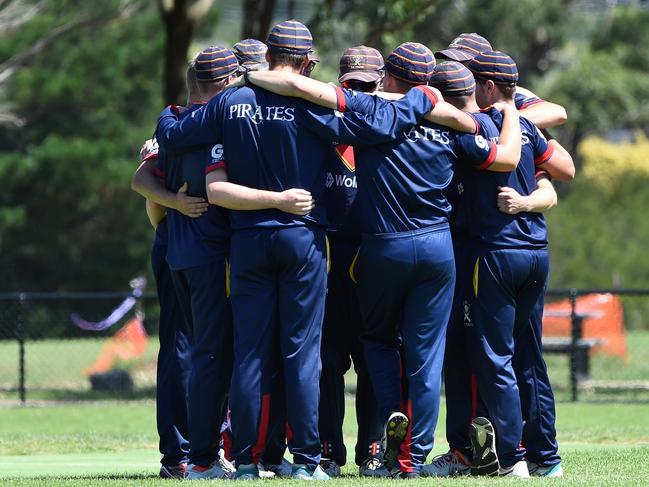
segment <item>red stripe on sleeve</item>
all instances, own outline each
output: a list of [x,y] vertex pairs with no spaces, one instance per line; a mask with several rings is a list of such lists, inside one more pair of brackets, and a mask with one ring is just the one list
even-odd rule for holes
[[548,145],[548,146],[545,152],[534,160],[535,165],[540,165],[548,161],[552,156],[554,152],[554,148],[552,145]]
[[474,122],[476,127],[475,130],[474,135],[480,135],[481,131],[481,127],[476,117],[473,114],[466,112],[470,115]]
[[480,170],[485,170],[489,168],[494,162],[496,158],[497,152],[497,146],[494,142],[490,141],[490,150],[486,160],[476,168]]
[[154,176],[159,177],[157,178],[164,179],[165,177],[165,173],[160,169],[156,167],[155,167],[153,171]]
[[519,110],[523,110],[527,108],[536,104],[544,102],[544,100],[540,99],[533,99],[525,103],[520,106]]
[[429,100],[434,108],[438,101],[439,101],[438,98],[435,93],[431,90],[430,90],[423,85],[419,85],[414,88],[423,92]]
[[551,181],[551,177],[549,173],[547,171],[543,170],[537,170],[535,173],[535,178],[537,181],[542,178],[545,178]]
[[212,164],[206,167],[205,172],[205,174],[208,174],[218,169],[225,168],[226,168],[226,164],[225,161],[219,161],[218,163]]
[[153,160],[157,159],[158,155],[158,152],[156,151],[152,152],[149,152],[142,158],[141,162],[144,162],[149,160]]
[[337,110],[342,113],[346,111],[346,101],[344,93],[340,87],[336,86],[334,86],[336,92],[337,102]]

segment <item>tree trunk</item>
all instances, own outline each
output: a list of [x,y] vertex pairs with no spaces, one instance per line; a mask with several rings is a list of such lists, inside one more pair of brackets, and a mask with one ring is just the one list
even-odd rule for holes
[[276,0],[244,0],[243,9],[242,39],[251,38],[265,41],[268,33],[270,29],[276,5]]

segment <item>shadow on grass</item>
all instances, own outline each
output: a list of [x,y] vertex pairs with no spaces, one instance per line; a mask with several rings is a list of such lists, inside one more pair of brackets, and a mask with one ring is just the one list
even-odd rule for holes
[[[87,401],[110,400],[132,400],[155,399],[156,391],[156,387],[146,387],[127,392],[105,391],[82,390],[76,389],[40,389],[28,390],[26,396],[27,402],[31,401]],[[0,398],[5,399],[18,399],[19,395],[17,389],[0,391]]]

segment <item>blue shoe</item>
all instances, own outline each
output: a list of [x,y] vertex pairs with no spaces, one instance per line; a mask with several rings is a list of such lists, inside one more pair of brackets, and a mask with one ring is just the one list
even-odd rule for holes
[[330,480],[330,478],[319,465],[313,470],[310,470],[309,467],[303,464],[293,464],[291,478],[295,480]]
[[259,471],[257,465],[251,464],[243,464],[238,466],[234,475],[234,480],[256,480],[260,478]]
[[559,477],[563,477],[564,473],[562,468],[561,463],[549,466],[542,466],[537,464],[533,462],[527,461],[527,464],[530,476],[547,477],[554,478]]

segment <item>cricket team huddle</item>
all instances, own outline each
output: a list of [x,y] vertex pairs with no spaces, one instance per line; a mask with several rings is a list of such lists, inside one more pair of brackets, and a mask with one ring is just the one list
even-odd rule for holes
[[[554,399],[541,349],[543,301],[549,270],[547,231],[543,213],[558,202],[551,180],[570,181],[575,175],[572,157],[546,130],[566,121],[566,110],[519,87],[516,62],[476,33],[463,33],[437,53],[416,42],[404,42],[385,57],[367,45],[348,48],[340,58],[338,86],[309,78],[318,61],[309,28],[294,19],[275,24],[264,43],[246,38],[232,48],[210,46],[194,56],[187,68],[188,105],[167,107],[160,113],[154,137],[144,145],[131,187],[147,199],[147,213],[157,233],[151,256],[160,300],[160,347],[157,377],[157,413],[162,477],[196,479],[273,477],[322,481],[339,475],[348,458],[343,438],[345,375],[353,363],[357,378],[355,394],[357,431],[355,458],[361,476],[403,478],[475,475],[519,477],[564,475],[556,439]],[[448,452],[425,463],[433,445],[444,377]],[[293,456],[292,464],[283,458],[287,448]]]

